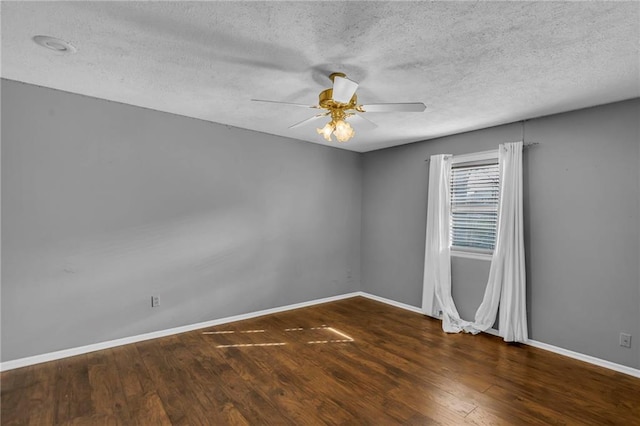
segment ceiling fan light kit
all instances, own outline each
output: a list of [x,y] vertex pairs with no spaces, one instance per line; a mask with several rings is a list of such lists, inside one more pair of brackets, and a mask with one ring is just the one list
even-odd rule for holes
[[330,142],[332,141],[331,134],[333,134],[339,142],[346,142],[354,136],[355,132],[348,122],[341,120],[337,120],[332,119],[332,121],[326,124],[322,129],[318,128],[316,129],[317,133],[322,135],[324,139]]
[[347,119],[352,117],[359,118],[359,122],[372,127],[378,127],[374,124],[357,113],[374,112],[423,112],[427,107],[422,103],[387,103],[364,105],[359,105],[356,93],[359,84],[348,79],[344,73],[334,72],[329,77],[333,83],[333,87],[320,92],[318,104],[313,106],[284,102],[252,99],[254,101],[274,103],[311,108],[322,109],[326,111],[289,127],[294,128],[329,115],[331,119],[324,127],[315,129],[326,141],[331,142],[334,135],[339,142],[348,142],[356,133]]

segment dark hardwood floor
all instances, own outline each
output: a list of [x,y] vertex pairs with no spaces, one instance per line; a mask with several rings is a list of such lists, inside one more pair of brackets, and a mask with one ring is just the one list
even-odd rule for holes
[[564,357],[528,346],[510,345],[491,335],[446,335],[437,320],[359,297],[138,343],[5,372],[1,376],[2,425],[103,425],[350,424],[390,425],[397,424],[503,424],[640,425],[640,379]]

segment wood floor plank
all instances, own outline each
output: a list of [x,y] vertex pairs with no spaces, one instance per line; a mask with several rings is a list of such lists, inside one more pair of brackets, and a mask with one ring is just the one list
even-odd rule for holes
[[[237,347],[221,348],[223,356],[232,367],[246,382],[260,384],[261,391],[265,397],[272,401],[278,410],[279,416],[296,424],[304,423],[309,409],[307,402],[312,391],[301,386],[295,375],[290,369],[282,368],[275,369],[272,365],[264,362],[259,358],[252,358],[250,351],[259,351],[275,358],[279,347],[275,346],[261,347],[248,347]],[[229,338],[224,334],[220,341],[225,345],[237,344],[235,340]],[[249,340],[243,340],[247,344],[251,344]]]
[[278,417],[279,413],[275,405],[249,382],[245,381],[225,360],[221,351],[214,347],[212,348],[208,340],[192,333],[185,337],[191,342],[189,348],[200,363],[205,372],[202,376],[202,380],[215,392],[214,398],[224,404],[231,400],[234,405],[249,422],[253,424],[260,423],[260,419],[273,419]]
[[206,418],[220,418],[224,424],[248,424],[247,420],[238,410],[235,406],[233,401],[227,397],[217,389],[211,387],[208,378],[208,373],[203,367],[199,359],[198,360],[188,348],[188,343],[182,339],[173,349],[173,357],[179,361],[177,368],[185,373],[184,378],[190,383],[190,387],[194,388],[196,397],[202,408],[202,415]]
[[111,349],[114,362],[119,374],[123,391],[126,398],[134,398],[154,391],[154,385],[152,380],[142,361],[140,354],[137,349],[135,344],[130,344]]
[[358,297],[222,325],[0,373],[1,425],[250,425],[259,424],[290,425],[359,424],[382,425],[520,425],[524,424],[567,425],[640,425],[640,379],[527,346],[507,344],[491,335],[450,335],[442,332],[440,321],[364,298]]
[[203,338],[199,331],[194,333],[185,333],[182,337],[192,355],[199,365],[200,372],[194,375],[194,380],[198,380],[207,391],[212,404],[210,409],[221,413],[225,418],[229,417],[225,424],[241,424],[245,422],[250,424],[263,423],[265,419],[281,418],[281,413],[275,405],[264,393],[257,389],[255,377],[246,375],[242,363],[240,372],[236,371],[226,357],[224,352],[210,345],[210,339]]
[[55,398],[55,423],[62,423],[70,422],[77,418],[91,416],[93,413],[91,394],[91,387],[89,381],[88,372],[89,364],[87,355],[81,355],[52,362],[52,365],[55,369],[55,382],[53,395]]
[[52,369],[42,369],[34,366],[32,369],[33,378],[36,384],[30,393],[30,401],[28,410],[30,414],[29,422],[28,424],[33,426],[53,424],[55,415],[55,407],[54,402],[51,397],[54,391],[53,386],[55,378]]
[[28,409],[30,397],[24,397],[34,392],[34,383],[32,377],[33,372],[35,369],[34,365],[17,370],[14,374],[3,374],[1,382],[2,387],[1,396],[1,403],[0,407],[2,411],[1,425],[17,425],[22,424],[21,418],[22,414]]
[[[331,353],[330,360],[321,362],[329,372],[340,383],[349,389],[349,383],[369,383],[369,387],[358,387],[361,392],[358,397],[368,404],[357,413],[362,417],[362,411],[370,411],[372,406],[385,407],[385,415],[391,417],[390,421],[399,422],[411,418],[425,422],[430,420],[435,421],[433,417],[437,413],[438,420],[460,424],[463,418],[449,411],[446,406],[433,407],[423,400],[417,402],[410,396],[404,395],[400,398],[390,398],[402,384],[407,384],[402,379],[401,374],[393,374],[388,370],[381,372],[381,366],[379,362],[369,362],[366,356],[362,357],[366,350],[361,349],[357,338],[352,342],[333,342],[321,343],[319,348],[311,347],[307,345],[295,350],[303,355],[302,359],[313,359],[318,351]],[[340,345],[340,351],[335,351],[330,345]],[[319,382],[327,382],[327,374]],[[305,355],[304,351],[309,351]],[[291,358],[295,358],[292,353]],[[353,389],[350,394],[354,394]],[[299,342],[303,344],[308,342]]]
[[[297,369],[312,383],[315,390],[322,392],[324,401],[332,402],[349,411],[360,421],[391,424],[398,421],[394,416],[394,410],[403,410],[404,415],[419,414],[403,403],[394,405],[384,401],[384,396],[397,384],[389,379],[373,388],[369,382],[365,383],[360,379],[364,373],[353,370],[338,360],[342,353],[351,348],[352,342],[331,342],[331,340],[343,340],[332,332],[327,330],[324,318],[316,319],[312,316],[301,318],[284,313],[272,317],[277,330],[286,331],[280,336],[285,340],[289,339],[290,343],[282,349],[286,360],[297,365]],[[300,331],[285,332],[295,328],[301,329]],[[356,382],[360,386],[353,386]]]
[[172,424],[178,425],[197,424],[206,424],[211,421],[223,424],[224,419],[217,410],[210,410],[211,402],[201,390],[190,378],[191,372],[188,367],[178,355],[181,343],[178,336],[170,336],[155,342],[146,342],[138,347],[144,359],[145,365],[153,377],[157,390],[158,395]]
[[172,424],[164,409],[163,403],[155,392],[151,392],[144,394],[138,394],[129,396],[127,400],[129,407],[129,411],[132,423],[141,426],[151,425],[164,426],[168,426]]
[[74,417],[74,418],[59,424],[62,426],[86,426],[90,425],[113,426],[121,426],[122,424],[117,417],[112,415],[98,414],[93,414],[95,415],[90,415],[78,417]]
[[[264,371],[267,371],[270,377],[277,375],[277,379],[296,391],[304,390],[304,394],[298,396],[306,412],[311,405],[318,415],[332,424],[339,424],[349,421],[353,421],[353,417],[334,399],[335,387],[331,386],[331,391],[326,385],[326,376],[319,377],[319,371],[317,367],[309,362],[307,357],[301,356],[301,353],[293,354],[289,351],[293,348],[290,344],[279,346],[273,346],[271,351],[261,351],[259,346],[251,347],[256,350],[247,351],[249,358]],[[292,336],[286,335],[277,322],[273,322],[265,326],[270,333],[248,333],[247,340],[250,344],[259,345],[265,343],[282,343]],[[269,352],[276,352],[276,356]],[[310,386],[313,382],[314,386]]]
[[109,349],[95,354],[88,359],[88,376],[91,389],[91,396],[93,411],[94,415],[102,415],[106,417],[114,417],[119,424],[127,424],[131,423],[127,402],[124,393],[121,382],[121,377],[115,361],[113,357],[113,350]]

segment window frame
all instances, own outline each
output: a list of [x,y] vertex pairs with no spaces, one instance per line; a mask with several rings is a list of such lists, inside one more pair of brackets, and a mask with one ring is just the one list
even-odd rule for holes
[[[451,174],[449,177],[451,185],[451,177],[454,168],[487,164],[499,164],[498,159],[499,150],[494,150],[458,155],[453,155],[451,162]],[[453,246],[450,240],[450,253],[452,257],[458,257],[489,261],[491,260],[495,249],[490,250],[467,247]],[[449,229],[451,233],[452,219],[452,201],[450,198],[449,203]]]

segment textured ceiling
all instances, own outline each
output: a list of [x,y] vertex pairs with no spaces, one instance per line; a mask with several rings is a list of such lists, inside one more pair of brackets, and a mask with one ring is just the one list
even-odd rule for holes
[[[356,136],[347,143],[330,145],[361,152],[640,96],[640,2],[175,2],[1,2],[2,77],[38,85],[321,144],[328,144],[315,132],[316,123],[289,131],[288,126],[316,114],[315,110],[251,102],[251,97],[317,105],[317,93],[331,85],[328,74],[338,70],[359,83],[359,103],[400,102],[424,102],[428,109],[422,113],[366,113],[380,127],[370,130],[356,128]],[[67,40],[78,48],[76,55],[62,55],[34,44],[31,37],[42,34]]]

